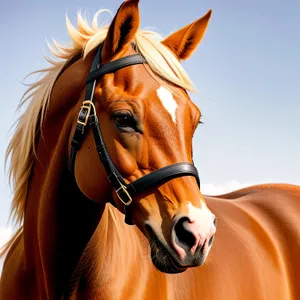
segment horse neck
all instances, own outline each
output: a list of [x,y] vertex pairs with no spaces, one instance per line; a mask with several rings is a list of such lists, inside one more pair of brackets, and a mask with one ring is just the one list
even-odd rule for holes
[[[87,293],[107,284],[116,281],[111,279],[111,277],[122,272],[122,262],[121,262],[123,255],[120,255],[120,251],[123,254],[127,252],[127,243],[124,243],[124,237],[129,237],[130,233],[122,225],[119,219],[118,212],[108,204],[105,208],[98,226],[81,256],[80,260],[77,265],[68,286],[67,292],[65,294],[66,299],[72,298],[71,295],[76,295],[80,292],[85,294],[85,298],[94,298],[89,294],[87,297]],[[86,283],[82,287],[82,282]]]
[[[24,220],[24,254],[26,272],[35,278],[36,285],[34,289],[40,294],[42,299],[56,299],[60,296],[77,264],[84,249],[96,228],[103,212],[104,205],[97,204],[88,199],[81,193],[67,167],[68,160],[67,151],[68,140],[72,123],[79,103],[72,103],[73,98],[79,99],[84,87],[84,79],[88,71],[88,62],[78,62],[76,69],[77,73],[62,74],[53,88],[49,106],[42,129],[42,134],[37,145],[37,160],[29,183]],[[67,87],[63,84],[75,75],[82,76],[82,81],[75,77],[76,83],[66,83]],[[79,66],[83,69],[78,71]],[[69,85],[73,89],[68,89]]]
[[[157,271],[152,264],[149,253],[149,246],[148,241],[139,230],[136,226],[129,226],[124,223],[124,215],[108,203],[104,211],[98,226],[83,253],[74,273],[72,278],[69,283],[68,292],[64,296],[68,299],[125,299],[132,298],[141,299],[160,286],[160,293],[166,296],[167,290],[167,276]],[[147,284],[141,284],[140,282],[147,282]]]

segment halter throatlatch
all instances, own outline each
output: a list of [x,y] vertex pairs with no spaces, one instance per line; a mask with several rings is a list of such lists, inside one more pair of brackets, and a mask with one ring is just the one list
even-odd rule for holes
[[125,212],[125,222],[129,225],[133,225],[131,211],[134,197],[141,192],[164,183],[175,178],[185,176],[191,176],[195,177],[200,189],[200,181],[196,167],[192,164],[187,162],[183,162],[164,167],[142,177],[128,184],[124,180],[122,176],[116,168],[110,157],[104,142],[97,115],[94,103],[94,93],[97,80],[104,75],[118,70],[128,66],[147,63],[144,57],[139,54],[130,55],[105,64],[101,66],[101,57],[102,43],[98,48],[91,67],[90,72],[86,80],[87,85],[85,97],[78,116],[75,130],[71,144],[71,151],[69,161],[69,170],[74,175],[74,170],[76,155],[80,148],[84,139],[87,126],[92,129],[97,151],[100,159],[106,171],[108,178],[116,192],[118,199],[124,204]]

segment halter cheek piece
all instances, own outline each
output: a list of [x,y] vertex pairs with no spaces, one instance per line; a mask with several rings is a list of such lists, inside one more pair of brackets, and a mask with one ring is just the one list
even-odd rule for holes
[[87,85],[86,90],[85,99],[79,113],[75,130],[71,144],[71,151],[69,161],[69,170],[74,176],[74,168],[77,150],[78,152],[84,140],[86,131],[86,127],[90,127],[92,130],[98,154],[101,161],[106,171],[108,178],[116,192],[119,199],[125,206],[125,223],[133,226],[131,209],[133,204],[132,200],[134,196],[141,192],[164,183],[175,178],[185,176],[194,176],[200,189],[200,181],[197,170],[194,165],[187,162],[183,162],[164,167],[142,177],[128,184],[124,180],[121,174],[119,173],[109,155],[104,142],[94,104],[93,96],[97,80],[106,74],[111,73],[128,66],[147,63],[143,56],[136,54],[121,58],[111,62],[101,65],[101,57],[102,43],[98,48],[91,67],[90,72],[86,80]]

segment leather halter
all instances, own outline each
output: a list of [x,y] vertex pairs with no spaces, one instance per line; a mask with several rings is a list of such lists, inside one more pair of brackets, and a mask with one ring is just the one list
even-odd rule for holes
[[94,104],[94,92],[97,80],[106,74],[111,73],[128,66],[147,63],[144,57],[139,54],[130,55],[105,64],[101,66],[101,57],[102,43],[98,48],[91,67],[90,72],[86,80],[87,85],[86,90],[85,99],[78,116],[77,123],[71,144],[71,151],[69,161],[69,170],[74,176],[74,170],[76,155],[82,144],[86,133],[85,129],[88,127],[92,128],[97,151],[100,159],[106,171],[108,178],[116,192],[119,199],[125,206],[125,223],[129,225],[133,225],[131,208],[133,204],[132,200],[138,193],[162,184],[174,178],[185,176],[191,176],[195,177],[200,189],[200,181],[196,167],[192,164],[187,162],[182,162],[167,166],[152,172],[128,184],[124,180],[122,176],[116,168],[108,153],[104,142]]

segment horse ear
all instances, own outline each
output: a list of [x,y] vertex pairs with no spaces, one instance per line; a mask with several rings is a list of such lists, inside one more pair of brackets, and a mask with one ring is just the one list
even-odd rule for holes
[[174,52],[176,56],[180,59],[184,60],[189,58],[197,47],[204,35],[208,25],[211,15],[212,11],[210,9],[205,15],[194,22],[184,27],[176,32],[172,34],[163,41],[162,40],[162,44],[166,46]]
[[108,30],[107,36],[104,42],[103,50],[104,50],[103,56],[107,59],[111,58],[122,50],[126,48],[134,38],[139,28],[140,22],[140,18],[138,6],[139,0],[127,0],[120,6]]

